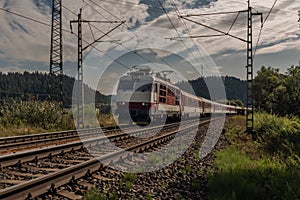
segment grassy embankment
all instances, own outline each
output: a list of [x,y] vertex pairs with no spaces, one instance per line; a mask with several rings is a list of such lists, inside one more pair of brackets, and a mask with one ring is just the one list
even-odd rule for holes
[[[72,110],[65,110],[61,109],[60,105],[56,103],[35,101],[35,100],[25,102],[13,100],[9,100],[1,103],[0,108],[0,137],[4,137],[18,135],[22,135],[39,133],[56,131],[69,130],[74,130],[75,128],[73,117]],[[91,123],[95,126],[109,126],[114,125],[114,121],[112,115],[96,114],[97,120],[99,121]],[[89,118],[89,113],[92,112],[91,107],[87,107],[86,117]]]
[[213,168],[209,175],[209,181],[208,185],[210,192],[210,199],[290,199],[300,199],[300,119],[295,117],[291,118],[260,113],[255,115],[255,129],[260,136],[256,142],[252,141],[250,136],[244,133],[244,117],[238,116],[233,117],[227,125],[225,137],[230,141],[230,147],[216,153],[216,159],[214,163]]

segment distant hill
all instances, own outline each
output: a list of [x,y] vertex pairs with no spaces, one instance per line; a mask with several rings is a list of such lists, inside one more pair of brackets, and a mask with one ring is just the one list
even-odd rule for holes
[[224,77],[206,77],[202,78],[202,77],[195,80],[189,81],[189,83],[183,82],[177,84],[179,87],[188,92],[190,92],[194,93],[198,96],[199,96],[203,97],[207,99],[211,99],[208,90],[206,83],[207,84],[213,85],[218,82],[220,83],[220,78],[223,81],[225,89],[227,100],[241,100],[245,106],[246,102],[247,81],[238,79],[238,78],[226,76],[222,76]]
[[[11,98],[20,98],[23,100],[27,100],[33,98],[40,100],[45,100],[49,99],[49,92],[48,85],[49,75],[45,73],[36,72],[32,73],[27,72],[21,73],[12,73],[4,74],[0,72],[0,99]],[[70,107],[72,103],[72,95],[73,87],[75,79],[71,77],[65,75],[63,76],[64,86],[64,107]],[[97,103],[105,103],[109,101],[109,97],[102,94],[97,91],[95,95],[96,96],[95,101]],[[87,94],[94,94],[95,90],[92,89],[87,85],[84,86],[85,93],[88,96],[91,96]],[[85,101],[87,103],[91,103],[93,100],[86,98]],[[59,98],[59,93],[54,95],[57,101]]]
[[[0,72],[0,99],[11,98],[20,98],[24,100],[28,100],[30,98],[34,98],[40,100],[47,100],[49,95],[48,85],[49,75],[44,73],[37,72],[31,73],[27,72],[21,73],[12,73],[4,74]],[[185,90],[185,91],[194,93],[199,96],[210,99],[206,83],[210,84],[214,84],[218,80],[222,79],[224,83],[225,88],[228,101],[229,100],[235,100],[240,99],[245,105],[246,101],[246,81],[238,79],[239,78],[224,76],[226,77],[210,77],[200,78],[195,80],[189,81],[189,84],[183,82],[176,84],[181,88]],[[64,101],[63,103],[65,107],[70,107],[72,103],[72,95],[73,87],[75,79],[71,77],[65,75],[63,76],[64,84]],[[97,91],[95,101],[97,104],[102,103],[109,103],[112,96],[106,96],[102,94]],[[85,90],[86,96],[91,96],[88,94],[93,94],[96,92],[87,85],[85,85]],[[87,104],[93,101],[90,99],[86,98],[85,101]],[[57,100],[58,100],[59,94],[55,94]],[[192,92],[191,86],[193,88],[194,92]]]

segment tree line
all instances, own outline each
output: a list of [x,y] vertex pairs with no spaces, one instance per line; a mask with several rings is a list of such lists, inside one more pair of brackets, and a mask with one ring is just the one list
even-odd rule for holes
[[[50,76],[49,74],[38,72],[28,73],[30,72],[18,73],[9,73],[5,74],[0,71],[0,98],[2,99],[17,98],[22,100],[27,101],[33,98],[41,101],[50,100],[49,95],[49,87],[48,85]],[[63,106],[67,108],[72,106],[72,95],[75,79],[69,76],[63,75],[64,89],[63,102]],[[108,97],[94,90],[85,84],[84,87],[85,93],[88,98],[91,94],[95,94],[95,103],[106,103],[110,100]],[[55,91],[53,95],[54,96],[54,100],[59,101],[59,91]],[[87,104],[93,102],[93,100],[85,97],[85,101]]]
[[[244,80],[239,79],[235,77],[227,76],[223,76],[219,77],[215,76],[210,76],[208,77],[201,77],[195,80],[192,80],[187,83],[188,82],[181,82],[177,84],[178,87],[188,92],[204,98],[216,101],[218,101],[221,103],[228,103],[233,105],[242,106],[246,104],[246,100],[247,82]],[[212,89],[213,91],[209,91],[207,85],[209,85],[211,89],[215,87],[215,88],[220,89],[218,88],[224,87],[226,95],[226,101],[223,96],[218,97],[220,98],[215,99],[211,99],[211,95],[210,92],[214,92],[214,90]],[[218,83],[222,83],[225,85],[217,85],[215,84],[220,84]],[[219,94],[213,94],[216,98]]]
[[300,116],[300,66],[292,66],[285,71],[284,73],[280,73],[279,69],[275,68],[262,66],[258,72],[253,83],[252,87],[253,95],[255,102],[255,107],[259,110],[265,111],[271,113],[283,116],[286,115],[293,115]]

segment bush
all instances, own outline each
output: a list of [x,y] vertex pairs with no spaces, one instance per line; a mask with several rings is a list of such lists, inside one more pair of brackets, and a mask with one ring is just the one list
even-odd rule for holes
[[1,102],[0,111],[0,121],[3,129],[15,128],[19,128],[24,126],[29,127],[37,127],[41,128],[45,130],[59,130],[74,129],[74,127],[71,112],[67,112],[61,108],[60,104],[53,102],[43,102],[32,100],[26,102],[18,100],[8,100]]
[[266,151],[271,154],[278,154],[286,158],[295,154],[300,155],[300,119],[296,117],[281,117],[274,115],[262,113],[255,114],[255,129],[260,136],[262,140],[261,142],[264,146]]

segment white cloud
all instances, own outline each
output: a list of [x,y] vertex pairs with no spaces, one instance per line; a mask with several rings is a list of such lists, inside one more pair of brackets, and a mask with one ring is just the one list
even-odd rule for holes
[[[50,28],[21,18],[2,11],[0,11],[0,38],[1,60],[6,62],[13,66],[14,60],[17,66],[21,63],[35,62],[49,64],[50,40]],[[161,15],[151,22],[146,22],[146,18],[151,15],[147,12],[148,6],[143,4],[139,4],[140,0],[120,1],[97,1],[99,0],[85,1],[90,5],[86,5],[80,0],[64,0],[63,5],[78,14],[80,6],[84,6],[83,13],[83,17],[87,20],[126,20],[129,27],[133,27],[137,24],[142,25],[138,28],[152,27],[173,28],[167,17],[159,7],[153,9]],[[263,55],[295,49],[299,50],[299,40],[297,40],[299,32],[299,27],[297,13],[300,8],[300,1],[292,0],[285,1],[278,1],[272,13],[269,17],[262,32],[261,39],[262,48],[257,51],[257,55]],[[234,0],[218,0],[209,6],[201,8],[192,8],[194,4],[200,2],[195,0],[189,2],[182,0],[176,0],[175,3],[181,14],[197,14],[201,13],[234,11],[247,9],[247,3]],[[228,37],[223,37],[195,39],[195,44],[199,44],[210,54],[216,55],[225,52],[222,56],[225,59],[229,59],[235,51],[241,52],[245,50],[246,44],[237,40]],[[49,24],[51,23],[50,8],[40,11],[33,2],[33,0],[0,0],[0,6],[13,11]],[[165,0],[164,7],[168,10],[169,16],[179,33],[186,36],[195,35],[216,34],[216,32],[192,23],[177,18],[177,14],[173,6],[174,0]],[[236,15],[225,15],[193,17],[194,20],[227,31]],[[64,33],[64,60],[74,62],[77,58],[76,48],[77,38],[69,33]],[[232,28],[231,33],[239,37],[246,38],[246,14],[240,14],[239,19],[234,27]],[[252,0],[252,5],[255,10],[262,12],[266,16],[275,0]],[[138,43],[145,40],[149,33],[139,34],[139,41],[136,41],[135,35],[130,33],[125,33],[126,38],[121,38],[121,41],[127,41],[131,36],[131,41],[122,44],[125,46],[131,48]],[[94,24],[100,30],[93,29],[95,36],[98,37],[112,28],[115,24]],[[72,14],[63,8],[63,28],[69,30],[69,21],[77,18]],[[255,16],[254,26],[254,44],[255,44],[260,26],[260,20],[258,16]],[[89,27],[84,25],[84,39],[89,42],[93,40]],[[171,41],[168,48],[178,52],[182,52],[186,51],[184,45],[175,47]],[[107,51],[117,44],[102,43],[101,50]],[[123,26],[109,35],[113,36],[127,30],[127,26]],[[152,42],[156,45],[165,44],[165,38],[161,37]],[[199,54],[196,49],[195,55],[187,55],[192,59]],[[172,30],[172,36],[177,36],[176,32]],[[104,40],[110,40],[110,37],[105,37]],[[76,26],[74,26],[74,32],[76,32]],[[119,46],[116,49],[125,47]]]

